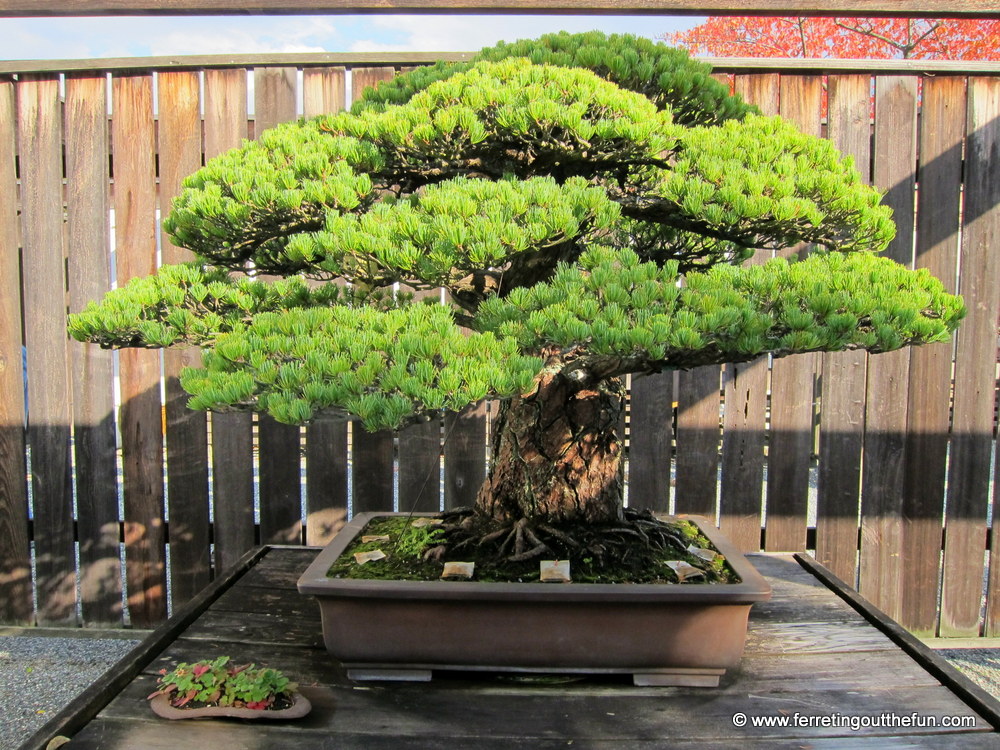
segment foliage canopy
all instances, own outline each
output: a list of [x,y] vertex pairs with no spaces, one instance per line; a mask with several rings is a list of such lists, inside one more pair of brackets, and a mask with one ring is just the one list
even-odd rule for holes
[[[198,260],[129,282],[71,319],[71,335],[103,345],[161,347],[184,343],[205,347],[204,368],[188,370],[181,379],[195,408],[260,410],[293,425],[324,415],[359,418],[369,429],[394,428],[487,398],[505,398],[529,391],[542,372],[556,369],[582,383],[634,373],[812,351],[862,348],[876,352],[947,338],[965,311],[937,280],[878,256],[895,233],[889,209],[829,142],[802,134],[778,118],[762,116],[708,76],[708,68],[676,50],[633,37],[557,34],[484,50],[473,63],[424,67],[367,91],[351,111],[280,126],[209,163],[189,178],[163,226],[176,244],[193,250]],[[751,255],[804,242],[816,246],[807,260],[740,266]],[[416,290],[445,289],[448,300],[415,301],[393,285]]]

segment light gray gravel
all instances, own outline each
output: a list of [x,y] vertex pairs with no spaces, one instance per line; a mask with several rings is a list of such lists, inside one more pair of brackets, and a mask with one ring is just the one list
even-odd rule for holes
[[[101,638],[89,634],[85,637],[34,636],[30,635],[0,636],[0,704],[3,708],[3,719],[0,723],[0,750],[15,750],[77,695],[141,641],[119,637]],[[1000,649],[940,649],[939,653],[986,690],[1000,699]]]
[[0,723],[0,750],[14,750],[117,661],[131,650],[140,641],[117,638],[16,636],[0,636],[0,704],[4,718]]

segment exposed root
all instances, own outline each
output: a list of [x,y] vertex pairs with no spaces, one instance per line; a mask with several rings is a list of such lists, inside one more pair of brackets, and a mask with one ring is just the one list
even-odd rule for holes
[[[586,559],[601,565],[608,563],[622,564],[640,569],[651,556],[661,559],[677,559],[684,554],[689,543],[682,533],[656,519],[650,512],[626,509],[622,521],[609,526],[585,524],[563,525],[522,518],[513,523],[497,526],[477,517],[469,510],[444,513],[447,552],[454,560],[454,553],[464,550],[487,554],[498,563],[502,561],[513,563],[526,562],[546,555],[556,559]],[[442,554],[435,548],[434,555]]]

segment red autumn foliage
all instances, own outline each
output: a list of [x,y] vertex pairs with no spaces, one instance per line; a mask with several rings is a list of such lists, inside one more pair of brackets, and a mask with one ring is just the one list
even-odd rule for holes
[[930,59],[953,60],[1000,60],[1000,20],[956,19],[904,19],[837,17],[833,18],[793,17],[710,17],[706,22],[692,29],[663,35],[668,43],[688,49],[692,54],[728,57],[791,58]]

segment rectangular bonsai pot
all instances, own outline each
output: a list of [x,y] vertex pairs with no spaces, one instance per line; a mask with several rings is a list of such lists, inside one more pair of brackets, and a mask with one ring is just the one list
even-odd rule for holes
[[726,669],[736,666],[742,655],[751,604],[771,598],[770,586],[741,553],[705,519],[692,519],[739,575],[739,584],[599,584],[501,583],[335,579],[326,575],[333,563],[373,517],[406,514],[361,513],[345,526],[297,581],[300,594],[316,596],[320,605],[325,646],[345,666],[351,679],[429,680],[434,669],[558,673],[631,673],[637,685],[715,686]]

